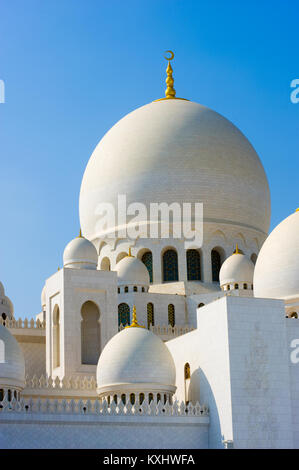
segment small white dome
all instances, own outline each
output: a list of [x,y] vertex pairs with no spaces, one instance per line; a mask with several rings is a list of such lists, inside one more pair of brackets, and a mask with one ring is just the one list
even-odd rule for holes
[[100,395],[107,395],[110,393],[122,393],[139,391],[142,392],[152,392],[161,391],[170,393],[174,393],[176,389],[175,382],[176,376],[175,365],[171,354],[167,347],[160,338],[147,329],[139,327],[128,327],[117,334],[107,343],[100,356],[97,368],[97,390]]
[[17,341],[5,326],[0,325],[0,388],[12,388],[23,389],[25,384],[25,363],[22,351]]
[[229,257],[225,260],[221,267],[219,275],[220,283],[221,287],[228,284],[241,283],[246,283],[250,285],[254,282],[253,281],[254,265],[251,260],[247,258],[244,254],[238,253],[234,253]]
[[94,245],[90,241],[83,237],[79,236],[69,242],[64,251],[63,258],[64,267],[72,268],[85,269],[97,269],[98,258],[97,251]]
[[8,298],[5,294],[5,290],[3,285],[0,281],[0,317],[4,318],[4,314],[6,317],[13,318],[14,312],[14,307],[12,302],[9,297]]
[[254,297],[287,299],[289,297],[294,297],[299,296],[299,261],[298,257],[299,249],[299,212],[298,210],[286,218],[273,230],[264,243],[259,253],[255,267],[254,276]]
[[117,263],[115,267],[115,271],[117,272],[118,280],[118,285],[124,285],[149,286],[150,282],[150,279],[148,271],[145,265],[142,261],[135,257],[131,256],[126,256]]

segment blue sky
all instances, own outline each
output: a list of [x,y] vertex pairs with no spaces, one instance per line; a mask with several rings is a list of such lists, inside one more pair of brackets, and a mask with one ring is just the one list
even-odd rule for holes
[[221,113],[237,125],[249,139],[260,156],[269,180],[272,204],[272,228],[299,206],[298,187],[299,161],[298,154],[299,106],[290,102],[290,82],[299,76],[299,44],[298,27],[299,3],[294,1],[257,1],[125,0],[0,0],[0,79],[5,81],[5,104],[0,104],[1,212],[0,257],[0,278],[15,306],[15,317],[33,316],[40,311],[40,293],[45,280],[62,265],[62,253],[66,244],[79,230],[78,199],[82,175],[92,151],[105,132],[119,119],[137,107],[163,96],[165,87],[165,70],[164,49],[175,50],[174,75],[177,95],[202,103]]

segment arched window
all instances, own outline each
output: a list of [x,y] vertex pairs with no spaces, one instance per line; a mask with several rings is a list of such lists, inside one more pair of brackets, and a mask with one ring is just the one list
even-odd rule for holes
[[58,305],[57,304],[54,308],[53,315],[53,368],[59,367],[60,365],[60,313]]
[[100,269],[106,271],[110,271],[111,267],[110,265],[110,261],[108,257],[104,257],[101,262]]
[[204,306],[206,304],[202,303],[199,303],[198,306],[198,308],[200,308]]
[[219,282],[219,274],[221,266],[221,257],[219,252],[215,249],[214,248],[211,252],[211,256],[212,274],[212,281],[215,282]]
[[125,286],[124,291],[126,293],[128,293],[128,286]]
[[147,322],[148,328],[149,330],[151,325],[154,326],[154,307],[153,303],[148,303],[147,306]]
[[190,364],[188,363],[186,363],[184,367],[184,378],[186,379],[190,379],[191,374],[190,373]]
[[187,277],[188,281],[194,281],[201,280],[201,272],[200,253],[195,249],[190,249],[186,251],[187,267]]
[[145,397],[144,393],[140,393],[139,396],[139,404],[141,405],[143,402]]
[[184,367],[184,376],[185,394],[185,400],[186,404],[188,404],[190,400],[189,401],[189,396],[190,378],[191,377],[190,364],[188,363],[186,363]]
[[234,286],[234,287],[237,291],[239,289],[239,285],[236,283]]
[[246,289],[247,291],[248,285],[247,287],[247,283],[244,283],[244,287],[243,285],[245,291]]
[[98,361],[100,354],[101,350],[100,331],[100,313],[98,308],[96,304],[90,301],[86,301],[82,306],[81,311],[81,359],[82,364],[96,365]]
[[178,257],[176,251],[172,249],[169,249],[163,253],[163,281],[165,282],[169,282],[178,281]]
[[125,326],[130,324],[130,309],[129,305],[125,303],[122,303],[118,305],[118,323],[119,327],[121,325]]
[[134,292],[137,292],[137,286],[134,286],[133,289]]
[[130,401],[133,406],[135,403],[135,395],[136,394],[132,393],[130,395]]
[[150,279],[150,283],[154,282],[153,281],[153,261],[152,254],[149,250],[148,252],[144,253],[141,259],[142,262],[144,263],[148,270]]
[[149,393],[149,403],[151,403],[152,402],[154,397],[153,394],[154,393]]
[[168,307],[168,324],[172,326],[173,328],[175,325],[175,308],[173,304],[169,304]]

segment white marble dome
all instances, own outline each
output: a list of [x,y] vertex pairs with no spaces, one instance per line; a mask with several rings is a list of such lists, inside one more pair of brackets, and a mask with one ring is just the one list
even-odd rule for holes
[[131,256],[126,256],[119,261],[116,265],[114,270],[117,272],[118,280],[118,285],[121,286],[127,285],[126,286],[132,285],[141,286],[149,286],[150,282],[150,279],[148,271],[145,265],[142,261],[135,257]]
[[299,210],[286,218],[273,230],[264,243],[258,256],[254,272],[254,293],[255,297],[285,299],[299,296]]
[[144,203],[147,207],[150,202],[162,203],[204,202],[204,221],[218,225],[222,223],[256,230],[264,236],[268,233],[270,218],[270,197],[267,179],[259,157],[246,137],[228,120],[213,110],[194,102],[176,99],[153,102],[137,109],[124,117],[109,130],[96,147],[87,165],[81,185],[79,209],[81,226],[84,236],[93,241],[103,236],[104,232],[99,222],[102,215],[99,211],[99,203],[111,203],[116,209],[118,194],[126,195],[127,205],[134,202]]
[[23,389],[25,385],[25,363],[23,353],[17,341],[5,326],[0,325],[0,389]]
[[248,257],[243,254],[239,253],[234,253],[229,257],[225,260],[221,267],[219,275],[220,285],[222,287],[229,284],[233,284],[238,283],[240,288],[243,283],[246,283],[250,289],[253,282],[254,265]]
[[159,337],[147,329],[139,327],[128,327],[117,334],[107,343],[100,356],[97,367],[97,390],[99,395],[107,395],[115,393],[142,392],[163,392],[173,394],[176,389],[175,382],[176,376],[175,365],[172,356],[167,347]]
[[69,242],[64,251],[63,257],[63,261],[64,267],[72,268],[95,269],[97,268],[98,258],[97,251],[94,245],[90,241],[83,237],[79,236]]

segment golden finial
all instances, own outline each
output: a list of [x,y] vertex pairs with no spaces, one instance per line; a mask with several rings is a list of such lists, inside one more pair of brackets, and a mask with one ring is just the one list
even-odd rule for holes
[[234,254],[239,254],[238,244],[236,244],[236,248],[235,249]]
[[60,269],[59,265],[57,271],[61,270]]
[[299,212],[299,206],[296,210],[296,212]]
[[139,325],[137,321],[136,307],[134,304],[133,307],[132,321],[131,325],[130,325],[125,328],[137,327],[142,328],[146,328],[143,326]]
[[178,98],[175,96],[176,92],[173,86],[174,85],[173,72],[172,65],[171,67],[170,61],[172,61],[174,57],[174,53],[170,50],[165,51],[165,52],[170,54],[170,56],[168,56],[164,55],[164,58],[168,61],[168,65],[166,71],[167,75],[166,82],[167,87],[165,91],[165,98],[161,98],[154,101],[158,101],[170,99],[175,99],[186,100],[183,98]]
[[128,257],[133,257],[131,253],[131,247],[129,247],[128,253]]
[[82,231],[80,227],[79,236],[76,238],[83,238],[82,235]]
[[174,53],[171,51],[165,51],[171,53],[171,57],[164,56],[167,61],[168,59],[168,65],[166,71],[167,75],[166,82],[167,87],[165,91],[165,97],[168,99],[174,99],[176,94],[176,92],[174,88],[173,89],[174,82],[173,75],[172,77],[173,70],[171,66],[170,61],[173,60],[174,56]]

